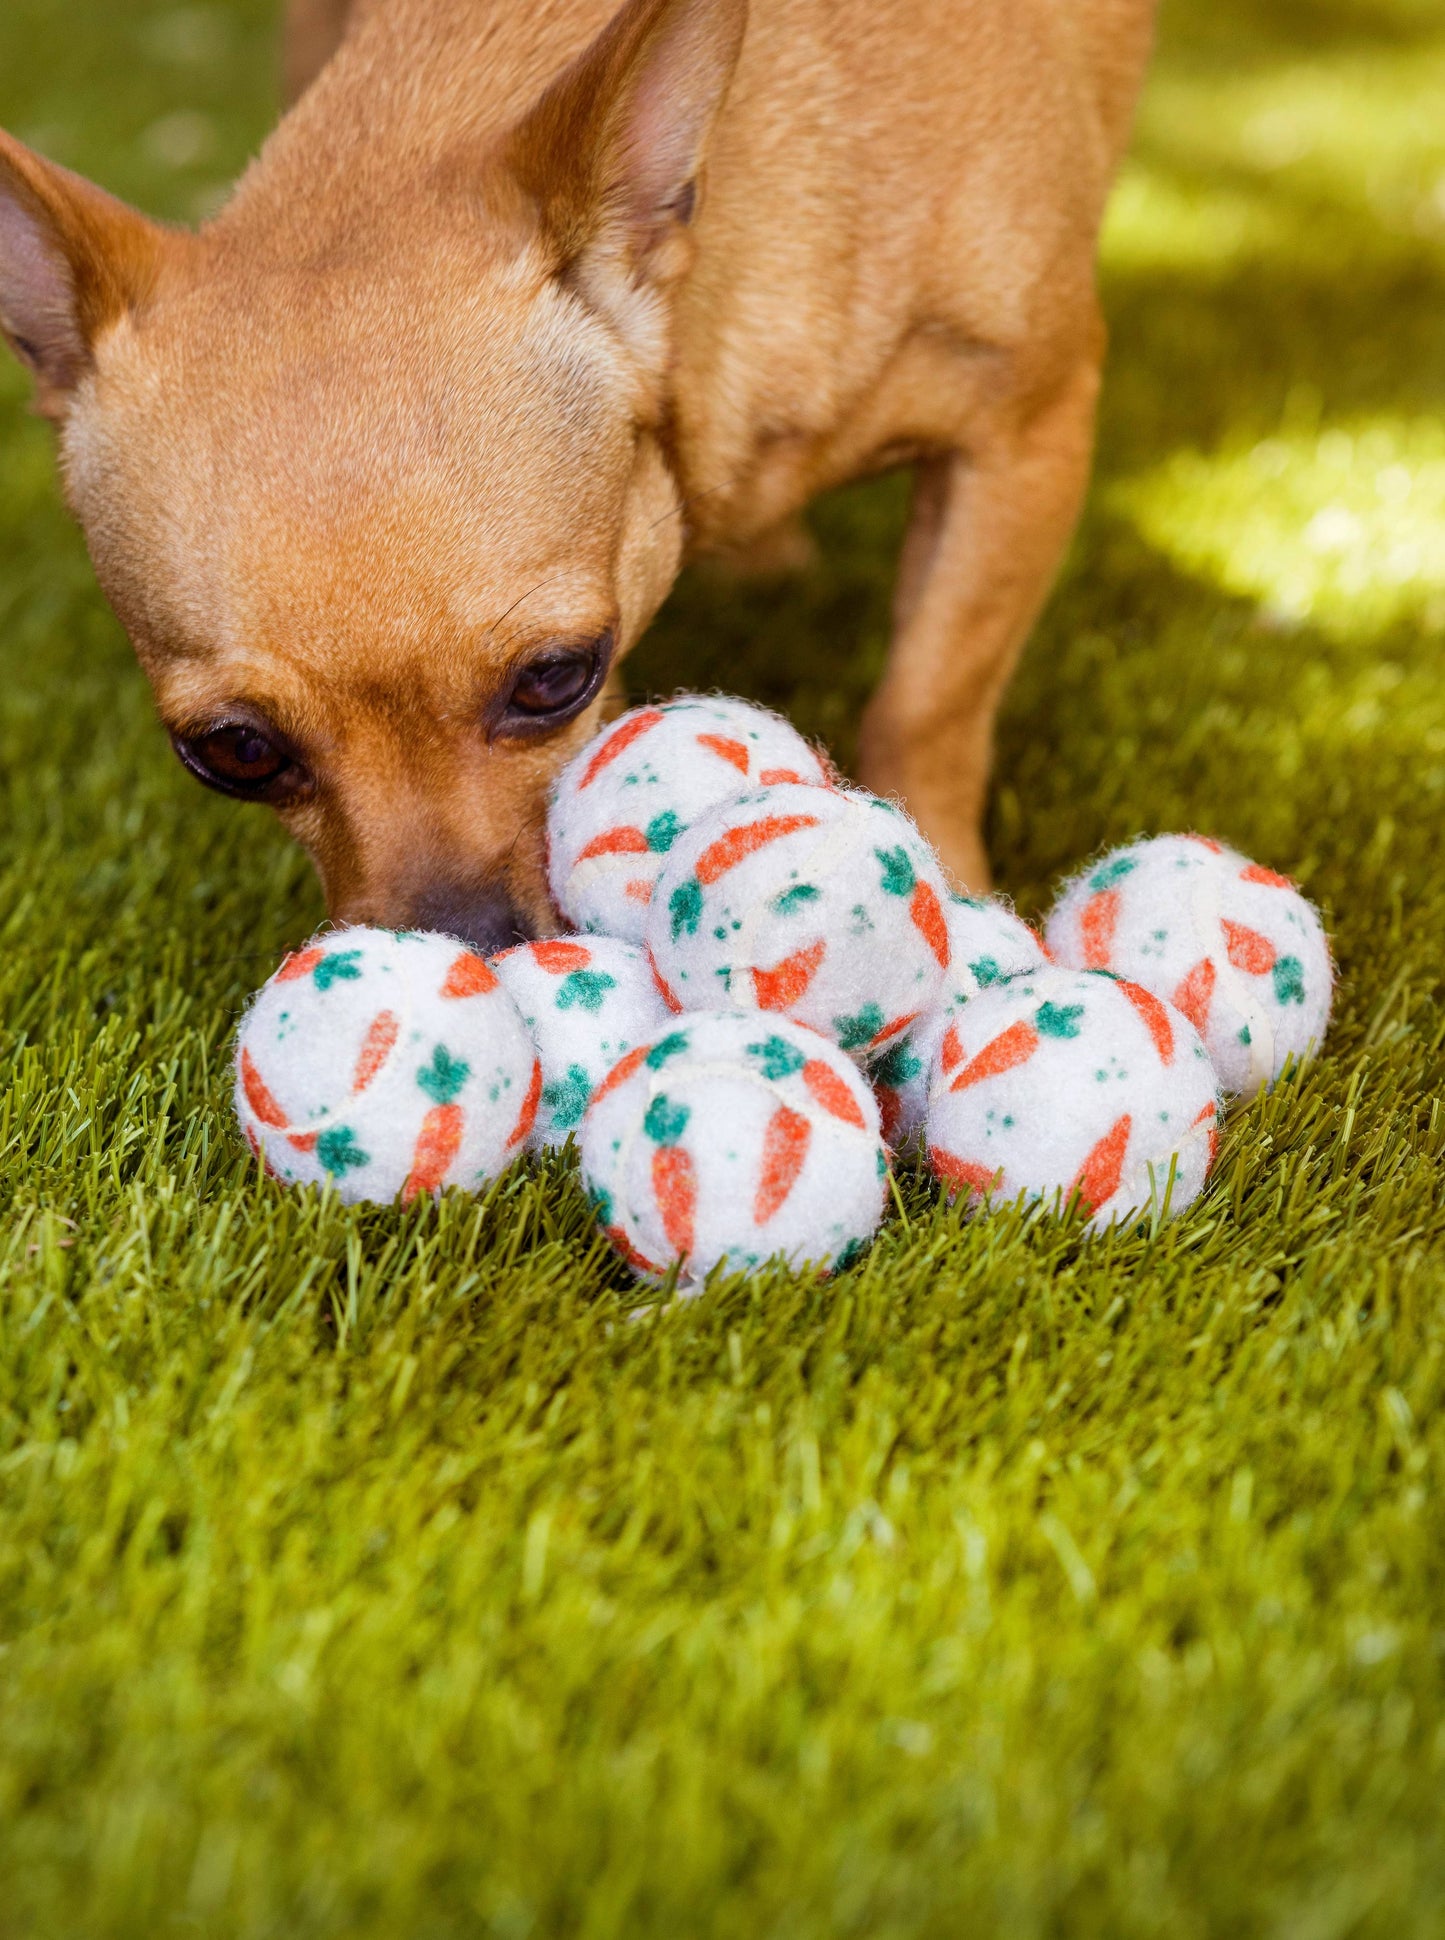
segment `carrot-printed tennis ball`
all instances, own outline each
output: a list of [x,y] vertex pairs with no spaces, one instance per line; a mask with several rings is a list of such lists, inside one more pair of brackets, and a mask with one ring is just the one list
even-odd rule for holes
[[483,1187],[521,1153],[531,1133],[542,1091],[541,1067],[521,1014],[484,960],[449,937],[355,927],[324,933],[285,960],[255,998],[241,1022],[236,1049],[235,1106],[243,1133],[273,1176],[289,1184],[333,1184],[347,1202],[408,1200],[447,1186]]
[[1178,1213],[1198,1196],[1211,1169],[1219,1128],[1218,1082],[1199,1034],[1182,1014],[1140,986],[1097,972],[1078,972],[1047,965],[979,994],[951,1021],[945,1036],[925,1127],[930,1165],[949,1191],[1000,1203],[1024,1196],[1061,1206],[1074,1199],[1094,1227],[1142,1216]]
[[827,785],[830,778],[825,762],[788,723],[767,710],[738,699],[695,695],[632,710],[603,730],[562,771],[554,787],[548,815],[548,878],[557,907],[575,928],[641,943],[648,902],[670,849],[702,812],[752,789],[782,781]]
[[900,809],[867,793],[783,785],[744,796],[701,817],[671,851],[649,911],[646,939],[665,992],[682,1009],[722,1006],[796,1018],[822,1032],[862,1063],[902,1036],[939,997],[950,961],[945,882],[932,850]]
[[940,1051],[948,1026],[974,997],[1015,975],[1041,967],[1047,960],[1039,938],[1003,901],[951,896],[945,903],[951,962],[940,995],[903,1037],[884,1048],[868,1066],[879,1099],[884,1135],[895,1151],[910,1151],[921,1143],[931,1089],[937,1079]]
[[781,1017],[709,1010],[677,1017],[652,1043],[629,1052],[599,1088],[584,1119],[580,1143],[583,1180],[607,1237],[640,1277],[657,1281],[676,1263],[681,1285],[697,1285],[716,1268],[747,1270],[774,1258],[831,1269],[847,1264],[875,1233],[884,1209],[886,1165],[875,1098],[854,1064],[819,1034]]
[[643,949],[612,938],[587,935],[552,938],[520,945],[492,959],[492,967],[516,1003],[542,1061],[543,1085],[537,1119],[530,1142],[537,1149],[561,1146],[579,1127],[593,1091],[622,1056],[639,1044],[649,1042],[669,1016]]
[[1226,1092],[1250,1096],[1279,1076],[1288,1058],[1307,1058],[1323,1042],[1331,1010],[1334,970],[1320,915],[1288,879],[1205,837],[1173,835],[1139,841],[1113,851],[1067,884],[1047,922],[1046,938],[1051,954],[1062,964],[1113,971],[1140,984],[1182,1011],[1202,1034]]

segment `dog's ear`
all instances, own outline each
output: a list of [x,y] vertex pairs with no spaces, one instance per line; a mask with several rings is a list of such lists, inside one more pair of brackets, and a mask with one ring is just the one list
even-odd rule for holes
[[63,417],[72,392],[90,366],[94,343],[106,326],[143,301],[154,282],[169,233],[82,178],[46,161],[0,130],[0,330],[36,380],[38,408],[55,420]]
[[506,156],[512,171],[536,203],[564,267],[586,286],[667,282],[684,271],[692,255],[685,235],[693,217],[707,141],[736,65],[746,27],[748,0],[630,0],[603,32],[551,86],[512,134]]

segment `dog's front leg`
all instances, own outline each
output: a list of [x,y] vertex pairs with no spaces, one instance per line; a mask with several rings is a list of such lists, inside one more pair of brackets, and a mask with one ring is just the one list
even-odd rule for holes
[[967,446],[922,463],[895,596],[895,631],[886,673],[864,716],[860,750],[862,779],[874,790],[902,797],[961,887],[983,892],[991,881],[981,830],[997,706],[1024,641],[1047,596],[1078,515],[1089,471],[1099,370],[1099,349],[1094,344],[1040,408],[1001,410],[969,426]]

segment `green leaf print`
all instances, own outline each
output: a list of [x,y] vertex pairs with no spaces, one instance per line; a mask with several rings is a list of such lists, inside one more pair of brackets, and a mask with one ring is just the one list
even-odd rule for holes
[[319,1136],[315,1149],[319,1161],[329,1174],[340,1176],[352,1169],[364,1166],[370,1162],[370,1155],[355,1142],[355,1135],[349,1127],[335,1126],[328,1129]]
[[875,1003],[869,1003],[854,1015],[834,1017],[833,1022],[840,1048],[851,1050],[867,1045],[883,1028],[886,1020],[882,1009]]
[[607,991],[616,987],[616,980],[608,973],[585,969],[568,973],[562,980],[556,994],[555,1005],[558,1010],[567,1010],[575,1006],[593,1014],[601,1009]]
[[569,1130],[581,1122],[591,1097],[592,1088],[586,1069],[574,1063],[560,1080],[544,1085],[541,1100],[551,1116],[554,1129],[561,1131]]
[[661,1069],[669,1059],[686,1052],[690,1043],[686,1031],[675,1031],[657,1042],[647,1054],[644,1061],[648,1068],[655,1070]]
[[675,1145],[683,1136],[690,1118],[689,1107],[674,1104],[664,1095],[660,1094],[651,1101],[644,1117],[643,1128],[647,1136],[660,1146]]
[[913,1050],[910,1039],[906,1037],[886,1049],[872,1068],[872,1076],[876,1083],[890,1089],[898,1089],[920,1075],[923,1069],[922,1061]]
[[774,1035],[762,1041],[747,1046],[748,1055],[757,1059],[761,1066],[763,1076],[770,1081],[780,1080],[802,1069],[807,1060],[804,1053],[781,1037]]
[[976,981],[981,988],[987,988],[1006,980],[1001,968],[995,957],[983,956],[969,964],[968,968]]
[[323,992],[328,991],[334,982],[359,980],[362,974],[360,966],[363,952],[359,948],[326,954],[316,963],[312,975],[317,988]]
[[1122,855],[1103,865],[1090,876],[1088,885],[1091,890],[1098,892],[1114,887],[1137,867],[1137,861],[1133,856]]
[[891,850],[875,849],[875,854],[882,867],[882,886],[885,893],[901,897],[910,896],[916,884],[916,874],[905,849],[901,847]]
[[1276,1000],[1282,1005],[1290,1003],[1303,1004],[1305,1000],[1305,989],[1302,963],[1295,956],[1284,956],[1277,959],[1273,967],[1272,976]]
[[1073,1005],[1059,1006],[1047,1001],[1035,1013],[1035,1025],[1041,1035],[1058,1039],[1073,1039],[1080,1034],[1080,1020],[1084,1014],[1084,1005]]
[[434,1048],[431,1063],[418,1069],[416,1075],[418,1084],[438,1106],[453,1103],[470,1074],[470,1066],[464,1061],[453,1057],[443,1045],[439,1044]]
[[597,1185],[588,1190],[587,1196],[598,1223],[604,1227],[611,1227],[613,1223],[613,1205],[611,1197],[606,1190]]
[[695,934],[699,926],[704,900],[701,883],[694,876],[674,889],[669,902],[669,911],[672,939],[676,942],[682,933]]
[[668,809],[649,821],[644,832],[648,850],[653,853],[666,854],[684,831],[684,825],[674,810]]
[[808,883],[798,883],[783,891],[773,899],[771,906],[774,913],[785,916],[790,915],[819,897],[821,892],[815,885]]

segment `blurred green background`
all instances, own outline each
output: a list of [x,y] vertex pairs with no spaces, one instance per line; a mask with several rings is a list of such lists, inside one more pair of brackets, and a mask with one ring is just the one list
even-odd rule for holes
[[[1232,1119],[1214,1187],[1174,1228],[1093,1242],[1012,1213],[972,1228],[914,1179],[870,1258],[829,1287],[773,1273],[631,1327],[627,1280],[598,1243],[566,1166],[515,1173],[482,1202],[347,1212],[257,1182],[229,1127],[226,1040],[246,994],[321,912],[310,870],[264,814],[207,797],[181,774],[56,496],[48,432],[25,415],[19,370],[0,365],[0,1934],[33,1935],[1019,1935],[1436,1936],[1445,1926],[1445,1422],[1445,1154],[1440,843],[1445,771],[1445,30],[1439,0],[1170,0],[1135,146],[1109,216],[1102,273],[1113,342],[1094,493],[1069,565],[1007,705],[990,825],[1000,883],[1033,914],[1060,870],[1135,831],[1200,827],[1296,874],[1327,909],[1342,973],[1329,1055]],[[161,216],[211,211],[275,114],[273,7],[8,0],[0,21],[0,123]],[[713,683],[777,702],[848,759],[859,706],[880,664],[905,488],[891,479],[819,506],[820,565],[798,582],[740,590],[685,580],[632,668],[639,687]]]

